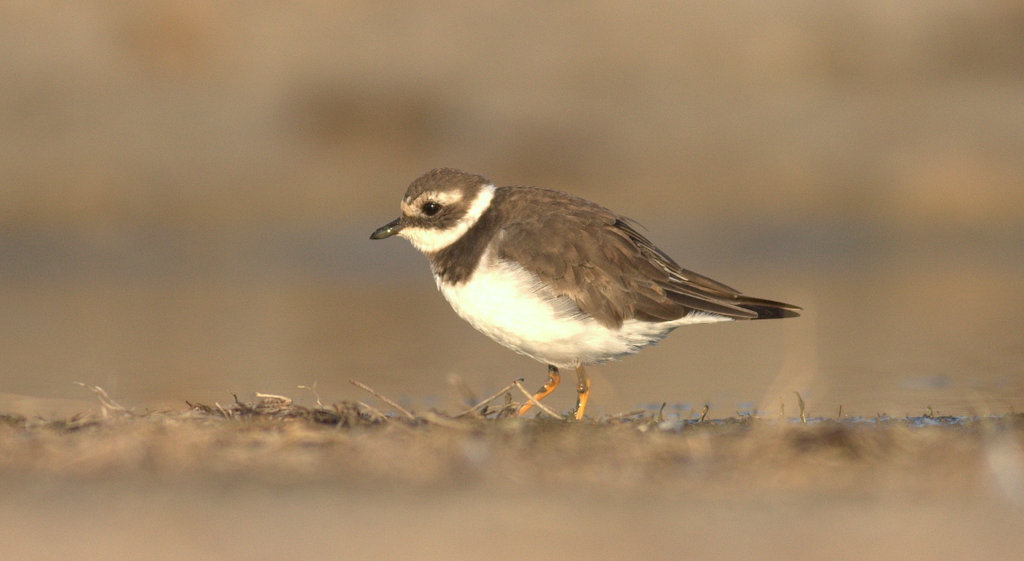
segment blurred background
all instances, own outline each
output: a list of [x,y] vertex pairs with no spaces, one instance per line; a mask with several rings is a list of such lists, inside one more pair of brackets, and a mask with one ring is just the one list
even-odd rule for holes
[[[0,14],[0,411],[47,415],[80,411],[94,401],[75,381],[101,386],[126,407],[183,407],[185,400],[211,403],[268,391],[314,403],[313,385],[324,403],[366,396],[347,382],[353,377],[414,408],[459,409],[458,379],[482,397],[521,376],[531,388],[544,380],[545,366],[502,349],[461,321],[437,293],[425,260],[403,240],[369,241],[370,231],[398,215],[398,202],[410,180],[432,167],[451,166],[486,175],[497,184],[531,184],[571,191],[639,220],[652,239],[683,265],[754,295],[802,305],[802,319],[683,328],[638,356],[593,369],[592,415],[670,404],[669,413],[694,416],[705,402],[717,418],[753,411],[794,415],[799,391],[812,415],[890,415],[1003,413],[1024,407],[1024,3],[1007,0],[777,2],[676,3],[643,7],[612,2],[459,3],[6,2]],[[551,396],[549,404],[564,411],[575,403],[571,385]]]

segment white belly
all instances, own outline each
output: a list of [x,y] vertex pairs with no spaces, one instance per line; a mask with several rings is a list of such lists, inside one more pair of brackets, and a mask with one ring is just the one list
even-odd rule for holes
[[476,271],[467,282],[456,285],[445,285],[435,276],[440,291],[458,314],[475,328],[504,346],[541,362],[563,368],[581,364],[596,364],[638,352],[643,347],[661,340],[673,329],[681,325],[722,321],[728,318],[703,314],[690,315],[671,322],[656,323],[628,320],[618,329],[605,327],[590,317],[583,315],[568,297],[556,298],[542,285],[537,277],[517,264],[503,261],[491,261],[486,254],[483,259],[487,266]]

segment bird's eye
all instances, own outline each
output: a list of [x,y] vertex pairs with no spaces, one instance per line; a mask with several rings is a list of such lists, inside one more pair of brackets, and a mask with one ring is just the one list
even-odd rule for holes
[[429,201],[424,203],[421,208],[423,213],[428,216],[432,216],[438,213],[442,208],[440,204],[434,201]]

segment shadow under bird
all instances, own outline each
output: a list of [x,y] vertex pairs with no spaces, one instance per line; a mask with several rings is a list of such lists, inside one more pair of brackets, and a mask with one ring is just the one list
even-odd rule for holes
[[[559,191],[525,186],[496,187],[486,178],[447,167],[428,172],[411,183],[401,203],[401,216],[371,233],[371,240],[397,235],[406,239],[427,257],[438,288],[457,314],[478,330],[508,348],[548,365],[548,380],[533,397],[537,402],[552,392],[560,382],[559,369],[573,367],[577,375],[576,419],[582,419],[591,387],[584,366],[621,358],[659,341],[675,328],[686,325],[737,320],[773,319],[798,316],[799,306],[747,296],[724,284],[684,269],[639,232],[632,221],[590,201]],[[519,410],[520,416],[533,405],[529,400]]]

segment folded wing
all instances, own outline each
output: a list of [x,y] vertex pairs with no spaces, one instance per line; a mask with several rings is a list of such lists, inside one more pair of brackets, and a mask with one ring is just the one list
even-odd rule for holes
[[799,308],[789,304],[745,296],[729,286],[682,268],[638,231],[632,222],[588,201],[555,191],[536,189],[532,196],[563,212],[540,213],[515,222],[507,222],[498,235],[497,258],[532,264],[526,267],[552,287],[556,295],[570,297],[583,314],[591,316],[604,325],[618,328],[624,320],[671,321],[696,311],[734,319],[765,319],[797,316]]

